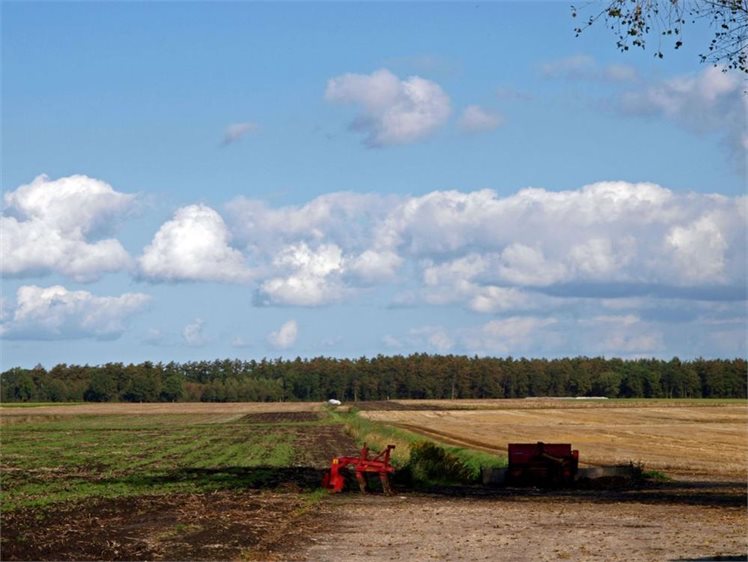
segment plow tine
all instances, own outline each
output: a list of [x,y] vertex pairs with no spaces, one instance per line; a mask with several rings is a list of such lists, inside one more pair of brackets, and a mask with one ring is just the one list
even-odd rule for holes
[[363,495],[367,493],[367,487],[365,478],[362,472],[356,471],[355,473],[356,477],[359,487],[360,491]]
[[389,475],[385,472],[378,473],[382,484],[383,491],[386,496],[393,496],[393,491],[389,479]]

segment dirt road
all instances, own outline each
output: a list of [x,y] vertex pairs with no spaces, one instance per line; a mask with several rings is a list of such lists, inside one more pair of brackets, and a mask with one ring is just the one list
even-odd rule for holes
[[[679,502],[657,503],[636,499],[563,496],[483,497],[441,497],[408,495],[388,498],[374,496],[337,498],[327,507],[336,523],[333,529],[311,539],[314,544],[299,554],[302,559],[320,561],[356,560],[366,562],[397,560],[420,561],[443,560],[492,561],[597,560],[638,562],[668,560],[746,560],[748,553],[748,519],[744,505],[700,505]],[[740,486],[731,490],[735,503],[739,503]]]

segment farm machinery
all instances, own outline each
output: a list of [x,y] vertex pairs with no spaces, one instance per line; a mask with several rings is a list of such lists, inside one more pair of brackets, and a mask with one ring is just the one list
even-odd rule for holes
[[365,442],[358,456],[340,456],[332,459],[330,468],[325,474],[321,485],[332,493],[342,492],[345,484],[345,475],[344,471],[353,469],[361,493],[367,493],[366,474],[378,474],[385,495],[392,495],[392,490],[388,476],[393,473],[395,469],[390,463],[390,454],[395,445],[389,445],[382,451],[370,458],[369,455],[370,451]]
[[507,484],[516,485],[561,486],[571,484],[577,475],[579,460],[579,450],[573,450],[571,444],[565,443],[509,443],[508,448],[508,465],[505,478]]

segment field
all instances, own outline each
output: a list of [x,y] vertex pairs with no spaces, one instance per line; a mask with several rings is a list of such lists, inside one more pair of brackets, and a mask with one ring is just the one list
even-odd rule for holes
[[[2,559],[217,560],[388,560],[392,559],[581,560],[745,560],[748,552],[746,501],[746,468],[748,464],[748,407],[744,401],[621,401],[504,400],[498,401],[396,401],[356,404],[360,415],[331,415],[320,404],[101,404],[0,408],[2,435]],[[402,464],[409,442],[420,436],[484,452],[481,459],[500,455],[509,441],[571,441],[581,452],[582,460],[594,464],[635,461],[671,478],[619,489],[583,490],[489,489],[477,486],[398,487],[396,497],[325,494],[318,489],[322,472],[334,455],[355,453],[357,446],[352,434],[371,440],[395,440]]]
[[734,401],[609,401],[603,402],[554,400],[540,400],[466,401],[462,408],[476,407],[481,409],[441,410],[450,406],[448,401],[414,402],[407,404],[412,408],[428,407],[425,411],[394,409],[364,412],[367,418],[414,431],[447,442],[498,453],[505,452],[508,442],[570,442],[581,451],[583,463],[597,465],[641,462],[649,468],[675,474],[748,479],[748,410],[745,403]]

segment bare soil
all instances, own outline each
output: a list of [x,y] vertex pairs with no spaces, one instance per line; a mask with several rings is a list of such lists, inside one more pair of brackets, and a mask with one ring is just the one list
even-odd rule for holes
[[71,405],[50,405],[30,407],[0,407],[0,416],[19,416],[26,417],[43,415],[50,416],[103,415],[153,415],[176,414],[249,414],[261,412],[306,412],[319,411],[321,404],[308,402],[266,402],[220,403],[185,402],[181,403],[87,403]]
[[305,515],[309,507],[299,494],[249,491],[203,494],[175,494],[88,501],[57,506],[53,509],[15,511],[3,517],[2,542],[2,560],[229,560],[239,558],[242,554],[260,559],[276,560],[275,549],[292,550],[316,533],[323,521]]
[[[408,494],[388,498],[369,496],[335,497],[325,506],[337,522],[333,529],[315,537],[314,545],[305,549],[299,542],[303,558],[312,561],[354,560],[369,562],[396,560],[424,561],[437,560],[495,561],[592,560],[644,562],[667,560],[748,560],[748,521],[744,505],[705,505],[688,501],[691,491],[687,488],[678,493],[672,488],[664,498],[642,498],[640,494],[578,494],[561,495],[520,492],[503,496],[424,496]],[[717,497],[731,496],[735,501],[745,497],[745,488],[737,485],[728,494],[724,488],[714,491]]]

